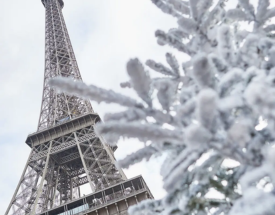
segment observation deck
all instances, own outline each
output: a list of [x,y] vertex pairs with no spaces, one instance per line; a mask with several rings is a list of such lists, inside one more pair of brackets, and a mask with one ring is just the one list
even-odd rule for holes
[[[61,8],[65,7],[64,6],[64,4],[63,0],[58,0],[58,1],[60,4]],[[48,0],[41,0],[42,3],[45,7],[45,2]]]
[[51,140],[62,136],[66,134],[68,134],[74,131],[85,127],[89,125],[94,125],[101,120],[98,114],[94,113],[89,113],[70,120],[69,119],[58,123],[59,124],[43,129],[45,130],[38,131],[34,133],[28,135],[26,142],[26,144],[30,146],[32,148],[36,146],[44,143]]
[[124,215],[128,215],[127,211],[130,206],[135,205],[140,202],[147,199],[152,199],[154,198],[144,180],[141,175],[109,187],[103,190],[97,192],[72,201],[39,214],[40,215],[117,215],[119,214]]

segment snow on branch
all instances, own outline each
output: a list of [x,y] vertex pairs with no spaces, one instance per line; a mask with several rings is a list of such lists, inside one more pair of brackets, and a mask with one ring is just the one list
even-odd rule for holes
[[210,27],[210,28],[214,26],[222,20],[224,19],[226,13],[224,8],[226,0],[218,0],[218,1],[214,7],[202,21],[201,24],[201,28],[205,30]]
[[[202,148],[206,147],[207,143],[211,140],[212,136],[212,135],[209,130],[202,126],[197,124],[192,124],[186,128],[185,133],[185,143],[191,148]],[[210,119],[212,118],[210,117],[209,117]],[[207,118],[206,116],[205,118]]]
[[161,0],[151,0],[153,3],[165,13],[166,13],[178,18],[182,16],[179,13],[173,9],[175,8],[173,7],[169,4],[165,3]]
[[181,144],[182,138],[183,133],[177,130],[168,130],[156,125],[150,125],[133,122],[126,123],[122,122],[119,123],[111,121],[103,124],[97,124],[95,128],[96,133],[100,135],[101,135],[106,139],[108,144],[110,144],[115,145],[120,136],[126,137],[129,138],[137,138],[141,141],[144,142],[149,141],[160,142],[162,143],[166,141],[176,144]]
[[214,90],[210,89],[206,89],[206,90],[200,92],[199,96],[198,94],[197,109],[197,118],[202,125],[206,128],[211,131],[213,131],[215,123],[215,120],[217,116],[217,103],[218,99],[217,94]]
[[176,123],[174,117],[168,113],[163,113],[163,111],[161,110],[151,109],[149,109],[146,111],[147,115],[152,117],[160,124],[166,124],[164,123],[170,124],[174,124]]
[[197,5],[197,9],[200,17],[198,18],[200,19],[205,15],[208,10],[212,5],[213,4],[213,0],[200,0]]
[[186,33],[181,30],[182,29],[175,28],[173,28],[169,30],[168,33],[170,35],[180,40],[189,38],[189,33]]
[[184,32],[189,34],[194,33],[196,32],[198,28],[198,24],[192,19],[183,17],[179,19],[178,18],[178,23],[180,27]]
[[194,57],[193,62],[193,77],[199,87],[203,88],[208,87],[213,88],[214,86],[214,81],[213,68],[206,55],[202,54],[198,54],[198,55]]
[[176,189],[178,189],[181,183],[182,173],[187,172],[188,167],[196,162],[198,158],[200,158],[203,153],[205,150],[204,148],[200,148],[202,149],[188,151],[190,150],[183,151],[181,154],[180,153],[177,157],[171,164],[169,170],[170,168],[169,174],[165,175],[164,176],[164,183],[163,187],[168,191],[173,191]]
[[50,80],[49,81],[49,85],[59,90],[61,90],[66,93],[73,95],[78,95],[86,99],[88,99],[93,100],[98,102],[115,103],[119,104],[123,106],[132,107],[138,107],[142,106],[133,99],[123,95],[117,93],[111,90],[107,90],[91,85],[89,86],[84,83],[81,81],[75,81],[69,78],[58,77]]
[[242,10],[238,8],[234,9],[232,9],[227,11],[226,16],[226,17],[235,21],[244,21],[248,20],[247,14]]
[[179,39],[172,35],[168,33],[167,35],[164,31],[158,30],[157,30],[155,34],[155,35],[158,39],[158,43],[161,45],[165,45],[167,44],[175,48],[180,51],[190,55],[194,54],[194,51],[192,51],[184,44]]
[[268,10],[268,8],[270,5],[270,4],[269,0],[259,0],[259,5],[258,3],[256,18],[258,22],[261,22],[263,17],[265,16]]
[[275,199],[274,194],[265,192],[256,188],[251,188],[244,194],[242,198],[235,202],[234,206],[233,207],[229,213],[229,215],[242,215],[246,214],[257,215],[259,214],[268,215],[270,211],[274,210],[275,204],[274,205]]
[[255,20],[255,10],[252,4],[251,5],[249,0],[239,0],[239,3],[241,7],[245,10],[245,12],[248,16],[250,20]]
[[152,69],[162,74],[175,77],[179,77],[180,76],[179,71],[179,65],[176,59],[172,54],[168,53],[166,55],[166,60],[169,65],[170,65],[171,69],[167,67],[160,63],[157,63],[153,60],[148,60],[146,61],[146,65]]
[[147,115],[146,114],[142,109],[135,108],[131,108],[123,112],[115,113],[110,113],[105,115],[104,118],[105,121],[125,121],[129,122],[132,121],[136,121],[140,120],[145,119]]
[[180,0],[167,0],[167,2],[174,6],[174,9],[181,13],[185,15],[189,15],[190,14],[190,10],[188,4],[189,6],[188,2]]
[[129,209],[129,213],[132,215],[139,215],[143,214],[145,215],[156,214],[163,210],[164,209],[161,203],[161,200],[156,200],[148,199],[146,200],[141,202],[140,204],[131,206]]
[[192,98],[191,98],[183,105],[178,106],[176,110],[177,115],[176,116],[177,118],[183,126],[186,126],[191,123],[193,115],[192,117],[193,112],[194,113],[196,106],[196,99]]
[[120,83],[121,88],[131,88],[131,83],[129,82],[124,82]]
[[175,74],[175,76],[179,77],[180,75],[179,68],[179,64],[176,58],[170,53],[166,53],[166,60],[168,64],[169,64],[172,69],[174,74]]
[[266,12],[266,13],[263,19],[266,20],[267,20],[275,16],[275,7],[270,9]]
[[145,159],[148,161],[151,157],[151,156],[157,152],[157,151],[154,147],[150,146],[147,146],[143,148],[129,155],[128,155],[123,159],[118,161],[119,166],[122,168],[129,168],[129,166],[133,165]]
[[273,111],[275,107],[275,89],[268,87],[267,89],[268,84],[264,81],[260,81],[254,80],[256,81],[252,81],[246,89],[244,96],[247,102],[251,107],[255,113],[260,114],[261,114],[266,117],[274,117],[274,111]]
[[275,24],[271,24],[267,26],[264,28],[264,31],[268,32],[275,31]]
[[131,85],[132,87],[143,100],[150,106],[152,105],[152,101],[150,96],[151,86],[151,80],[149,74],[145,71],[143,66],[139,61],[138,59],[131,59],[127,64],[127,70],[128,74],[130,77],[131,81]]
[[237,83],[242,81],[243,79],[242,74],[242,70],[238,69],[232,69],[232,70],[223,76],[220,81],[219,85],[220,95],[222,97],[224,97],[231,92],[229,91],[232,90],[232,86],[236,85]]
[[228,67],[228,66],[224,59],[219,56],[215,55],[217,54],[212,54],[208,56],[210,57],[210,58],[217,71],[221,73],[225,73],[227,71]]
[[247,120],[241,119],[236,123],[232,125],[228,131],[228,140],[234,144],[238,144],[242,147],[245,148],[247,143],[252,139],[251,134],[253,131],[252,123]]
[[197,5],[199,1],[200,0],[189,0],[189,2],[191,13],[192,18],[197,21],[198,17],[198,10]]
[[218,44],[219,52],[220,56],[222,56],[224,60],[228,62],[228,64],[232,64],[234,63],[233,56],[234,52],[232,44],[232,37],[230,29],[231,28],[227,25],[223,25],[219,28],[218,33]]
[[155,88],[158,90],[157,97],[159,102],[164,110],[169,111],[170,107],[174,101],[177,88],[177,84],[176,82],[171,80],[172,79],[160,79],[154,82],[154,84]]
[[162,64],[161,63],[157,63],[153,60],[147,60],[146,63],[147,66],[156,71],[162,74],[171,76],[175,76],[175,74],[168,68]]

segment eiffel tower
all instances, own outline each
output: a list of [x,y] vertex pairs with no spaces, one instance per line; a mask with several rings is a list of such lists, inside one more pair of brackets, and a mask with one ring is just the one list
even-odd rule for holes
[[[56,91],[48,86],[48,80],[57,76],[69,77],[75,80],[82,80],[62,13],[64,5],[63,0],[42,0],[46,13],[45,46],[45,63],[44,84],[41,108],[37,131],[29,135],[26,140],[26,144],[32,149],[17,187],[5,215],[72,215],[76,214],[95,215],[104,215],[127,214],[128,207],[148,198],[154,198],[142,177],[138,176],[128,180],[122,170],[115,165],[114,151],[117,147],[110,147],[104,143],[103,139],[95,134],[93,126],[102,119],[94,112],[90,103],[76,96],[70,96]],[[92,191],[89,195],[83,195],[81,190],[87,183]]]

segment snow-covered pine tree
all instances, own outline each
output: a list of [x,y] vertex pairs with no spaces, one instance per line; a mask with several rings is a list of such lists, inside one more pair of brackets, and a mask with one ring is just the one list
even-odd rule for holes
[[[115,145],[120,137],[137,138],[147,146],[119,161],[120,167],[127,168],[133,164],[156,155],[166,155],[166,160],[162,165],[161,172],[167,196],[160,200],[147,200],[129,210],[130,215],[153,214],[170,215],[174,214],[191,215],[195,214],[236,215],[275,215],[275,151],[274,147],[275,129],[275,40],[275,25],[269,22],[275,15],[275,8],[271,8],[269,0],[259,0],[256,8],[247,0],[239,0],[237,8],[228,10],[226,6],[231,1],[219,0],[151,0],[163,12],[176,17],[178,27],[167,31],[157,30],[155,35],[160,46],[168,45],[176,49],[181,54],[186,56],[186,61],[180,64],[174,55],[166,53],[166,65],[150,59],[143,65],[137,58],[128,61],[127,70],[130,80],[120,85],[124,87],[132,88],[140,98],[138,101],[110,90],[107,90],[62,78],[57,78],[50,81],[50,85],[70,94],[74,94],[99,102],[116,103],[127,108],[124,112],[108,114],[105,118],[105,123],[97,125],[96,129],[99,134],[104,136],[108,143]],[[152,78],[145,69],[145,64],[150,70],[163,74],[163,78]],[[216,200],[213,190],[220,192],[222,197]],[[237,164],[228,166],[231,162]],[[156,105],[155,99],[160,105]]]

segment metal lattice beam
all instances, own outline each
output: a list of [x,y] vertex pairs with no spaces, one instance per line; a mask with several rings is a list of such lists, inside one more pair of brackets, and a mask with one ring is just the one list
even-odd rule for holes
[[45,64],[44,85],[40,117],[39,119],[38,130],[42,130],[89,112],[93,112],[92,108],[89,102],[74,96],[69,96],[62,93],[58,93],[48,85],[48,80],[57,76],[69,77],[76,80],[82,80],[77,63],[68,33],[62,13],[63,1],[53,0],[42,0],[46,10],[46,32],[45,40],[46,44],[45,57]]

